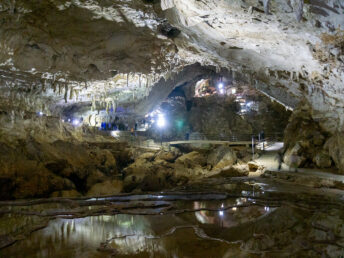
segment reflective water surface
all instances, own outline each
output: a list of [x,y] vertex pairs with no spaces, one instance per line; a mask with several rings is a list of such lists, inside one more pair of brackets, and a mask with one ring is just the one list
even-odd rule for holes
[[208,194],[187,192],[165,193],[150,195],[102,198],[68,201],[42,201],[28,204],[22,203],[2,203],[0,207],[0,257],[339,257],[344,254],[344,215],[341,202],[333,198],[329,199],[296,189],[293,193],[279,193],[285,199],[275,199],[276,186],[271,193],[265,183],[253,185],[245,183],[238,189],[239,184],[214,185],[213,189],[220,188],[226,192]]

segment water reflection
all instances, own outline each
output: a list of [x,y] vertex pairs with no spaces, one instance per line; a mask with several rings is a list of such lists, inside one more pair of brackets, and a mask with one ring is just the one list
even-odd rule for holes
[[[269,207],[266,206],[264,207],[252,205],[244,206],[250,202],[253,204],[252,199],[244,198],[237,198],[235,199],[231,199],[221,203],[222,204],[211,202],[213,203],[205,202],[194,202],[194,209],[199,211],[195,212],[195,217],[199,223],[204,224],[213,224],[217,225],[221,227],[227,227],[227,228],[235,226],[239,224],[254,220],[262,216],[271,211]],[[215,208],[219,211],[214,211]]]
[[[220,252],[224,255],[230,249],[234,252],[239,251],[239,243],[231,244],[223,238],[219,238],[224,228],[230,228],[255,219],[269,212],[265,207],[254,206],[240,207],[250,202],[248,198],[233,198],[228,200],[198,201],[183,201],[176,204],[177,208],[196,209],[200,211],[189,213],[184,213],[177,215],[104,215],[73,219],[64,219],[60,218],[50,221],[48,227],[33,233],[24,241],[20,241],[9,247],[1,250],[0,257],[109,257],[115,252],[117,257],[149,257],[153,255],[160,257],[213,257],[210,255]],[[207,250],[198,248],[207,246]],[[105,249],[98,248],[105,245]],[[111,252],[102,252],[110,249]]]

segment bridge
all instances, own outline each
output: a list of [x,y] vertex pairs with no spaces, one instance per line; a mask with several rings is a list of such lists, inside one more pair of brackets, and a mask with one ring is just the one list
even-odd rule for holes
[[247,146],[252,145],[252,141],[228,141],[210,140],[185,140],[181,141],[172,141],[168,142],[170,146],[178,145],[189,144],[193,145],[194,144],[201,144],[218,145],[229,145],[234,146],[243,145]]
[[268,147],[276,142],[281,142],[283,139],[283,134],[279,133],[267,134],[264,140],[259,139],[258,134],[238,134],[224,135],[204,134],[196,133],[192,134],[186,140],[185,137],[175,138],[165,138],[161,137],[158,139],[152,140],[153,136],[144,131],[137,131],[133,133],[126,131],[103,131],[102,134],[110,135],[119,140],[128,142],[131,145],[137,147],[153,149],[158,149],[162,147],[176,146],[181,145],[194,145],[198,146],[205,145],[216,145],[237,146],[241,146],[252,147],[258,149],[264,149]]

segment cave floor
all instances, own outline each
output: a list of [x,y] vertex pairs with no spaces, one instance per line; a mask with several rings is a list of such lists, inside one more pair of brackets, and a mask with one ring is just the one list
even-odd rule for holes
[[336,189],[316,188],[287,181],[281,181],[267,177],[252,178],[248,177],[237,178],[205,178],[189,185],[162,192],[125,194],[100,198],[81,198],[67,199],[61,198],[0,202],[0,257],[6,257],[339,257],[344,254],[344,191]]

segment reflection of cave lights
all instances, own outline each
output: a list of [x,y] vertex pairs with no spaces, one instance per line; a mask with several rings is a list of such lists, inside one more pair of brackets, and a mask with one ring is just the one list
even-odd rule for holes
[[207,223],[207,219],[200,213],[202,212],[195,212],[195,215],[197,219],[200,223],[205,224]]
[[235,211],[237,210],[237,207],[233,207],[232,210]]

